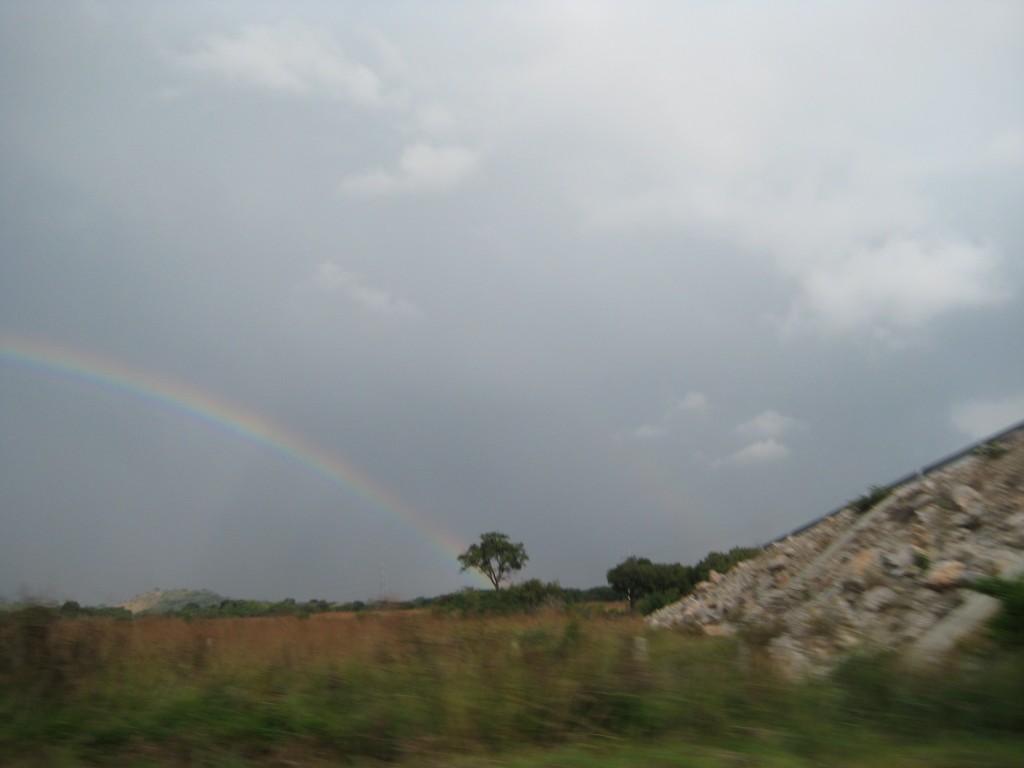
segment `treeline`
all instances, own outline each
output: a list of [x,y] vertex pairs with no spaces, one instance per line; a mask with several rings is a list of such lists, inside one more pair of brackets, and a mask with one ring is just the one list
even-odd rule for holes
[[422,601],[422,605],[438,611],[467,615],[506,614],[529,612],[545,608],[564,608],[570,606],[582,606],[588,604],[618,602],[622,597],[611,587],[598,587],[587,589],[563,588],[556,582],[543,582],[538,579],[531,580],[499,590],[486,590],[468,589]]
[[[561,608],[627,601],[631,612],[637,611],[646,615],[689,594],[698,583],[709,579],[712,571],[724,573],[737,563],[759,554],[761,549],[737,547],[725,552],[711,552],[696,564],[656,563],[646,558],[630,557],[607,572],[608,585],[584,589],[562,587],[559,583],[533,579],[501,589],[485,590],[468,588],[454,593],[403,601],[390,600],[338,602],[316,599],[300,602],[292,598],[275,601],[222,598],[214,602],[169,600],[159,607],[144,611],[141,615],[175,616],[189,620],[201,619],[287,616],[306,617],[316,614],[334,612],[356,613],[395,610],[425,609],[461,615],[507,614],[529,612],[545,608]],[[125,620],[134,617],[126,608],[81,606],[76,601],[68,601],[59,606],[33,606],[55,617],[105,617]],[[8,605],[0,608],[0,616],[26,609]]]
[[77,601],[67,601],[59,606],[55,604],[47,605],[34,602],[29,602],[21,604],[6,604],[0,605],[0,617],[15,617],[48,616],[52,618],[64,618],[87,617],[110,618],[121,620],[130,620],[133,615],[130,611],[120,607],[100,606],[81,606]]
[[[537,579],[533,579],[501,590],[481,590],[469,588],[458,592],[432,597],[420,597],[405,601],[389,600],[338,602],[316,599],[300,602],[292,598],[275,601],[240,599],[224,599],[210,605],[191,602],[143,611],[138,616],[172,616],[190,620],[217,618],[239,618],[284,616],[307,617],[315,614],[335,612],[363,613],[420,609],[463,615],[507,614],[527,612],[549,607],[618,602],[622,596],[612,587],[604,586],[587,589],[563,588],[556,582],[544,583]],[[102,617],[130,620],[135,616],[131,611],[118,607],[98,607],[80,606],[76,601],[69,601],[60,606],[52,605],[10,606],[0,607],[0,616],[12,616],[27,611],[53,618]]]
[[678,563],[655,563],[648,559],[632,556],[607,572],[608,584],[628,601],[631,610],[647,615],[686,596],[701,582],[709,580],[712,571],[723,574],[739,562],[757,556],[763,550],[755,547],[735,547],[724,553],[712,551],[695,565],[685,565]]
[[726,552],[712,551],[694,565],[675,563],[655,563],[648,559],[631,556],[607,573],[608,586],[581,590],[561,587],[557,582],[546,583],[534,579],[502,589],[488,590],[469,589],[427,600],[414,601],[412,607],[429,606],[439,610],[467,615],[527,612],[546,607],[565,607],[605,602],[627,601],[631,612],[637,611],[646,615],[689,594],[697,584],[710,578],[712,571],[723,574],[739,562],[757,556],[763,550],[755,547],[736,547]]
[[293,598],[287,598],[277,601],[247,599],[223,599],[214,604],[204,605],[192,602],[178,608],[156,611],[148,611],[147,614],[170,615],[179,616],[187,619],[212,618],[238,618],[288,616],[307,617],[315,614],[335,612],[358,612],[370,610],[391,609],[398,607],[409,607],[408,603],[399,604],[382,601],[354,601],[341,603],[318,599],[312,599],[300,602]]
[[564,605],[598,601],[615,601],[622,598],[610,587],[598,587],[584,590],[560,587],[556,582],[546,583],[535,579],[501,590],[483,590],[469,589],[454,593],[433,597],[421,597],[404,601],[393,600],[359,601],[340,603],[323,600],[296,601],[290,598],[275,602],[228,599],[211,606],[188,605],[172,614],[188,618],[279,616],[307,616],[319,613],[338,612],[356,613],[400,610],[427,609],[463,614],[510,613],[534,610],[545,606]]
[[301,616],[334,611],[357,611],[372,609],[376,604],[368,604],[358,601],[350,603],[330,603],[324,600],[311,600],[301,603],[291,598],[278,601],[224,599],[212,604],[202,604],[195,602],[167,605],[160,608],[142,611],[137,614],[123,607],[96,606],[83,606],[75,601],[68,601],[59,606],[52,604],[31,603],[0,606],[0,617],[7,616],[17,617],[29,613],[49,616],[53,618],[75,618],[94,617],[130,620],[137,616],[176,616],[188,619],[230,617],[282,616]]

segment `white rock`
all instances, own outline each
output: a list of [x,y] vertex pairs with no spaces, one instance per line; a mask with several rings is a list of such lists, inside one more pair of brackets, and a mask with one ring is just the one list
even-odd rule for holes
[[895,602],[898,597],[897,593],[888,587],[884,586],[879,586],[871,589],[864,593],[860,602],[861,606],[866,610],[872,612],[876,612]]
[[959,585],[966,571],[965,565],[961,562],[953,560],[948,560],[937,563],[931,567],[925,575],[924,583],[928,588],[938,591],[943,591]]
[[973,488],[965,484],[959,484],[954,486],[951,492],[951,496],[954,503],[963,511],[970,515],[980,518],[984,516],[985,510],[985,502],[981,495]]

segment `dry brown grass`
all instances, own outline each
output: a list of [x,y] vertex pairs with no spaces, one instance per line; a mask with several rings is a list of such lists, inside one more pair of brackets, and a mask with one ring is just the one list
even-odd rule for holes
[[800,735],[818,732],[809,748],[824,748],[840,731],[834,727],[882,703],[896,707],[900,718],[929,711],[962,722],[968,717],[1004,731],[1022,722],[1017,683],[1024,678],[1018,664],[939,701],[931,687],[903,690],[896,674],[875,674],[871,664],[853,670],[843,689],[799,689],[777,680],[755,655],[739,653],[734,644],[647,630],[640,619],[627,616],[574,615],[552,610],[525,615],[462,617],[428,611],[216,619],[140,618],[133,621],[88,618],[62,619],[44,611],[0,622],[0,753],[24,764],[183,765],[279,765],[287,755],[303,755],[303,764],[317,765],[370,759],[392,761],[437,754],[477,754],[524,745],[547,745],[567,740],[682,735],[697,739],[726,738],[753,726]]

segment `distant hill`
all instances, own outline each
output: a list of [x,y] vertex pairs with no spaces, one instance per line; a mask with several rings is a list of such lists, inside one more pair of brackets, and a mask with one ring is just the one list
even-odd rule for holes
[[162,590],[157,589],[136,596],[124,602],[120,603],[118,607],[125,608],[134,614],[145,613],[163,613],[179,611],[192,604],[202,607],[220,604],[226,598],[214,592],[204,589],[197,590],[181,589]]

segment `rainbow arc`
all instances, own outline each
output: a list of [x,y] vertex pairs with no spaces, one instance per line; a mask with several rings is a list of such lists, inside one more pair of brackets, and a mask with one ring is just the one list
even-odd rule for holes
[[[260,447],[315,474],[413,529],[446,562],[454,564],[456,556],[465,549],[466,543],[438,525],[358,467],[288,428],[274,423],[261,414],[184,382],[95,354],[42,341],[0,333],[0,360],[34,373],[98,388],[186,418],[205,427]],[[487,584],[480,575],[481,586]]]

